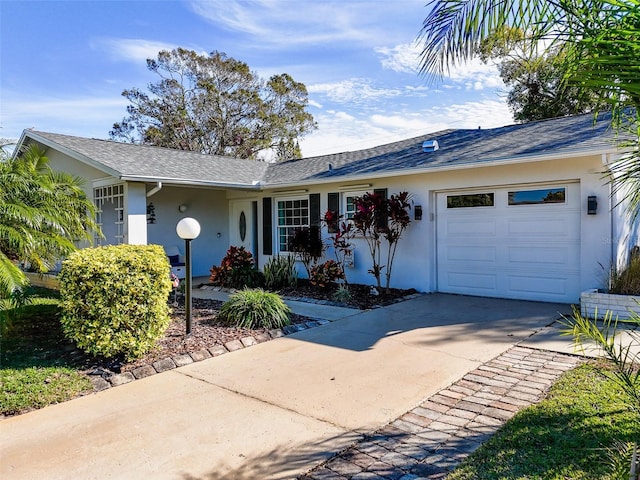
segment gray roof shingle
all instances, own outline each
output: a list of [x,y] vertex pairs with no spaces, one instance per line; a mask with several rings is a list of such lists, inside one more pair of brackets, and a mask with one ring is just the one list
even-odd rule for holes
[[[503,160],[515,160],[519,158],[552,154],[562,155],[577,152],[612,150],[614,135],[610,128],[610,114],[601,114],[595,125],[592,113],[490,129],[458,130],[445,130],[363,150],[271,163],[201,154],[192,152],[40,132],[30,132],[35,139],[39,136],[90,159],[118,173],[121,177],[166,180],[180,183],[234,185],[241,187],[274,186],[340,180],[368,175],[395,174],[408,170],[425,170],[479,164]],[[438,151],[423,153],[422,144],[427,140],[438,140]]]
[[157,147],[78,137],[36,131],[35,134],[103,165],[125,177],[140,177],[152,179],[168,179],[185,182],[251,185],[263,177],[268,164],[264,162],[239,159]]

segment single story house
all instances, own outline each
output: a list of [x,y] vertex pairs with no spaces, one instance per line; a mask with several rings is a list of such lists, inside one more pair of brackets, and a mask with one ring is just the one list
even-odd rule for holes
[[[594,125],[593,115],[588,114],[488,129],[445,130],[368,149],[274,163],[236,159],[162,148],[25,130],[18,145],[36,143],[45,148],[52,167],[86,178],[86,191],[99,208],[99,221],[106,237],[101,243],[161,244],[171,256],[184,251],[183,241],[176,236],[175,225],[185,215],[197,219],[203,229],[192,245],[194,276],[208,275],[211,266],[219,263],[230,245],[245,246],[262,266],[274,255],[287,254],[287,237],[293,227],[314,225],[329,207],[348,215],[353,197],[374,191],[386,194],[408,191],[413,195],[412,222],[402,238],[395,262],[391,286],[426,291],[545,301],[577,302],[581,291],[602,286],[610,266],[625,262],[631,247],[637,243],[637,233],[605,176],[609,165],[623,154],[614,144],[609,119],[605,113]],[[362,240],[356,240],[354,262],[347,272],[350,283],[374,284],[369,254]]]

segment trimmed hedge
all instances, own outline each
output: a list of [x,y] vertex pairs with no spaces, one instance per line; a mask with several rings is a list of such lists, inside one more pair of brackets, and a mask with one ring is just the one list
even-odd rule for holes
[[152,348],[170,323],[167,301],[171,289],[170,266],[163,248],[157,245],[118,245],[82,249],[71,254],[63,264],[59,277],[61,290],[62,325],[64,334],[86,352],[96,356],[114,357],[122,355],[128,360],[140,357]]

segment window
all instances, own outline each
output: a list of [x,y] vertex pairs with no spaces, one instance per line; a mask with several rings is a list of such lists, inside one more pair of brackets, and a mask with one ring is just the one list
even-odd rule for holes
[[309,227],[309,200],[306,198],[298,199],[285,199],[277,200],[278,236],[279,240],[279,252],[285,252],[289,251],[288,240],[296,228]]
[[355,205],[355,199],[363,196],[366,192],[349,192],[343,194],[343,207],[344,205],[343,211],[344,219],[347,220],[352,218],[356,210]]
[[494,193],[479,193],[477,194],[451,195],[447,195],[447,208],[483,207],[494,206]]
[[525,205],[540,204],[561,203],[565,203],[565,188],[550,188],[546,189],[513,191],[508,192],[508,205]]
[[104,235],[104,239],[96,235],[95,240],[96,245],[102,245],[104,241],[113,244],[120,244],[124,243],[124,184],[117,184],[99,187],[95,187],[93,195],[96,208],[96,222],[100,227]]

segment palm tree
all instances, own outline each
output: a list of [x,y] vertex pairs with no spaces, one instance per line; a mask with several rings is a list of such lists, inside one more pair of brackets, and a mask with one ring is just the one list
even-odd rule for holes
[[630,213],[635,217],[640,210],[640,0],[434,0],[428,4],[433,8],[424,22],[420,38],[423,45],[421,60],[421,73],[433,80],[445,74],[450,67],[467,61],[479,54],[481,45],[495,33],[507,27],[525,32],[529,40],[538,43],[543,50],[560,52],[564,62],[561,71],[565,72],[563,82],[591,92],[611,109],[612,126],[619,135],[619,145],[628,152],[613,165],[609,173],[614,192],[621,191],[625,194]]
[[6,298],[16,289],[25,285],[27,279],[18,266],[19,262],[27,263],[38,272],[46,272],[59,260],[73,251],[78,243],[84,241],[91,242],[95,233],[100,231],[95,221],[95,208],[82,189],[83,179],[51,170],[45,152],[36,145],[30,145],[19,154],[0,163],[0,298]]

